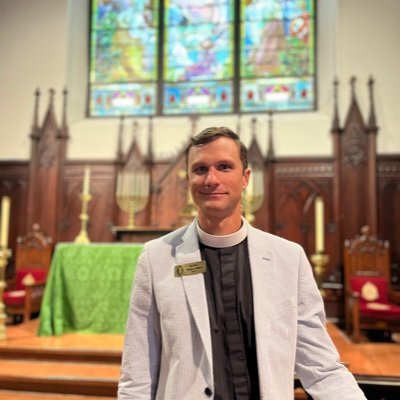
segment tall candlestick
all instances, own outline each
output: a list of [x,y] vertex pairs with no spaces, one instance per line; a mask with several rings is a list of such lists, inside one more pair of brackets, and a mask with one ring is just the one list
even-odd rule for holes
[[324,251],[324,205],[322,197],[316,197],[315,200],[315,250],[316,254],[322,254]]
[[84,173],[83,190],[83,194],[89,194],[89,190],[90,176],[90,166],[86,165],[85,168]]
[[0,243],[0,248],[2,249],[6,249],[8,245],[8,234],[9,228],[10,206],[10,198],[6,196],[4,196],[3,198],[2,196],[1,213],[1,222]]

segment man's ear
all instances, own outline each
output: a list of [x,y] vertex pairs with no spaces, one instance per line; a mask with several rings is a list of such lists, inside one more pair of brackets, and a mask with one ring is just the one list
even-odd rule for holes
[[247,186],[248,185],[251,173],[251,172],[250,168],[246,168],[245,172],[244,170],[243,179],[244,177],[243,182],[243,188],[244,190]]

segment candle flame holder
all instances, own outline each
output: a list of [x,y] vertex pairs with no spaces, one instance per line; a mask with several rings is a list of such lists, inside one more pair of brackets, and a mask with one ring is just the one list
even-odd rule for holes
[[148,203],[150,191],[150,176],[148,171],[142,170],[136,171],[123,171],[118,174],[117,180],[116,201],[121,210],[128,213],[128,223],[127,228],[131,229],[135,227],[135,214],[143,210]]

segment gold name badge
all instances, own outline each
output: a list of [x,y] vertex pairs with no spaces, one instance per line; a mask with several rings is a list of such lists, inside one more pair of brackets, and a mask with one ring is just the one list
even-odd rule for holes
[[175,277],[188,276],[206,272],[206,263],[203,259],[202,261],[199,261],[191,263],[186,264],[178,265],[175,266]]

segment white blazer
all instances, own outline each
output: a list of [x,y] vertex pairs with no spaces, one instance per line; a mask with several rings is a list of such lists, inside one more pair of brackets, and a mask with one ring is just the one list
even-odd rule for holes
[[[201,259],[195,222],[165,236],[146,243],[138,262],[128,319],[118,396],[119,400],[197,400],[213,398],[213,375],[212,348],[205,286],[202,274],[178,277],[174,275],[175,265],[195,262]],[[292,400],[294,376],[296,372],[304,387],[315,400],[366,400],[354,378],[339,361],[339,356],[325,328],[324,306],[314,279],[311,267],[302,248],[297,244],[248,226],[248,243],[252,281],[258,367],[261,400]]]

